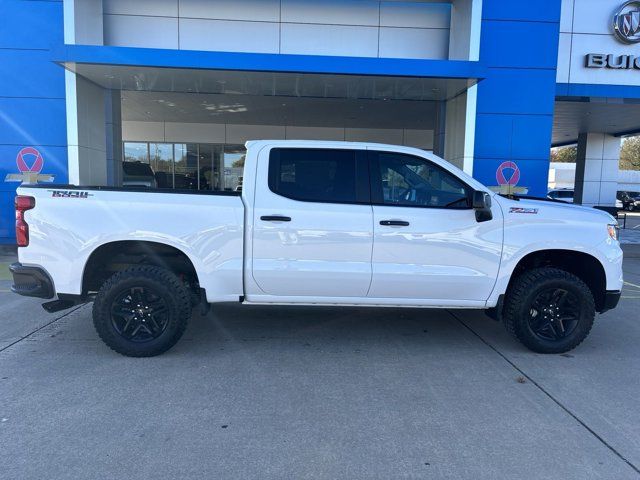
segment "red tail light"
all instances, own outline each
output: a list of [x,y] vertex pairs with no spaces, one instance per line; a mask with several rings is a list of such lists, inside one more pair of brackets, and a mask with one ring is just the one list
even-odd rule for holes
[[16,233],[17,245],[20,247],[26,247],[29,243],[29,227],[24,218],[24,212],[35,207],[35,198],[28,196],[16,196],[15,199],[16,221]]

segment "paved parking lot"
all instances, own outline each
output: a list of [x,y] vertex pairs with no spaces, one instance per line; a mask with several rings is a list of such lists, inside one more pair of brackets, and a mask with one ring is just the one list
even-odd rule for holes
[[[632,212],[621,211],[619,215],[626,215],[626,221],[625,225],[624,225],[626,229],[631,229],[640,230],[640,211],[636,211]],[[622,227],[622,225],[624,220],[624,217],[619,220]]]
[[636,250],[624,260],[627,283],[620,308],[599,317],[590,338],[570,354],[554,356],[533,354],[514,342],[499,324],[474,311],[222,306],[205,317],[195,316],[183,340],[165,356],[135,360],[116,355],[100,342],[92,327],[88,305],[49,316],[36,301],[9,294],[7,272],[0,266],[0,477],[9,479],[72,478],[261,478],[470,478],[638,479],[640,464],[640,250]]

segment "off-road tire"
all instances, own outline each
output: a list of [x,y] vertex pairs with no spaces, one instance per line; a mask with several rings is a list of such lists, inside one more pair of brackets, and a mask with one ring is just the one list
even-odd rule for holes
[[[565,353],[577,347],[588,335],[593,325],[595,317],[595,304],[592,292],[586,284],[578,277],[570,273],[560,269],[549,267],[541,267],[524,272],[518,276],[508,290],[505,300],[503,315],[506,329],[518,340],[529,349],[538,353]],[[567,290],[577,296],[579,308],[578,322],[573,331],[564,338],[552,341],[541,338],[534,333],[529,324],[530,312],[533,302],[542,291],[551,288],[559,288]]]
[[[95,299],[93,306],[93,320],[96,331],[105,344],[115,351],[123,355],[133,357],[149,357],[161,354],[173,347],[184,333],[191,315],[191,296],[189,290],[179,278],[168,270],[154,266],[134,266],[113,275],[101,287]],[[112,322],[111,311],[115,300],[125,289],[143,287],[151,290],[165,302],[167,314],[166,326],[159,336],[142,343],[138,343],[128,340],[119,334]]]

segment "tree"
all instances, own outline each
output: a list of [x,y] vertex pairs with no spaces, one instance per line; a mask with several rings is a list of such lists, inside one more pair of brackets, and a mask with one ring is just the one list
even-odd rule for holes
[[620,155],[620,169],[625,170],[640,170],[640,135],[638,136],[625,138],[622,144]]
[[246,155],[242,155],[243,156],[236,160],[232,163],[232,167],[235,168],[243,168],[245,163],[245,159]]
[[552,162],[571,163],[575,163],[577,158],[577,146],[569,146],[567,147],[559,147],[551,149],[550,157],[550,161]]

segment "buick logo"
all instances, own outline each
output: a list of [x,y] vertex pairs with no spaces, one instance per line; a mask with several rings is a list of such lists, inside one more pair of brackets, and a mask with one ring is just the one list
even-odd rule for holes
[[613,17],[613,26],[615,35],[621,42],[629,44],[640,43],[640,1],[636,0],[632,1],[626,1]]

